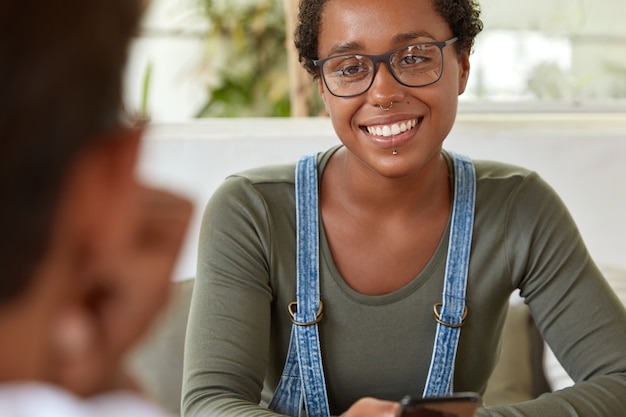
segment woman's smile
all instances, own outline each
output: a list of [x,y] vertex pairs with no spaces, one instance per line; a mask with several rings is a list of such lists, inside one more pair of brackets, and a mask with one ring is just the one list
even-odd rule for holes
[[365,129],[371,134],[376,136],[387,137],[394,136],[412,129],[418,124],[418,119],[408,120],[385,125],[365,126]]
[[359,126],[361,130],[374,145],[383,149],[397,148],[407,144],[415,139],[418,130],[424,117],[412,117],[399,120],[387,121],[372,121]]

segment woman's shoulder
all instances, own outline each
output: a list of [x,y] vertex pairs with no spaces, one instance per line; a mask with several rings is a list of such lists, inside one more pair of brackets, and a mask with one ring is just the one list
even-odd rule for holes
[[226,179],[228,181],[244,181],[252,184],[275,183],[294,183],[295,179],[295,163],[290,164],[272,165],[256,167],[252,168],[229,175]]
[[[226,179],[225,183],[233,183],[232,186],[239,187],[247,185],[253,187],[264,184],[286,184],[292,187],[295,183],[295,174],[297,162],[295,159],[292,163],[268,165],[255,167],[231,174]],[[322,152],[315,153],[318,160],[318,171],[322,172],[329,158],[340,146],[336,146]]]
[[515,193],[524,192],[537,193],[552,192],[551,188],[540,175],[538,172],[526,167],[507,162],[493,160],[475,159],[473,161],[476,173],[477,189],[499,190],[507,194],[511,192]]
[[536,172],[528,168],[518,165],[502,161],[479,159],[473,160],[476,172],[477,179],[500,179],[515,178],[522,179],[531,176],[537,176]]
[[537,171],[521,166],[505,162],[486,160],[473,160],[476,171],[476,202],[484,211],[489,212],[486,208],[491,207],[497,211],[506,207],[506,211],[510,216],[517,215],[519,220],[523,220],[524,224],[531,219],[536,219],[537,216],[527,216],[531,212],[537,213],[540,207],[543,212],[543,219],[562,217],[568,210],[557,191]]
[[252,168],[229,175],[211,194],[205,211],[213,216],[232,216],[236,213],[248,215],[252,212],[265,212],[271,207],[289,206],[295,192],[295,164],[286,164]]
[[[474,158],[470,155],[468,155],[474,166],[476,173],[476,177],[478,181],[492,179],[521,178],[538,175],[534,171],[525,167],[511,163],[502,161]],[[444,149],[443,153],[450,165],[452,171],[452,160],[456,152]]]
[[551,200],[557,195],[555,191],[541,176],[538,172],[532,169],[512,163],[502,161],[482,159],[472,159],[476,174],[476,187],[478,200],[487,200],[491,202],[509,200],[509,199],[534,201],[547,198]]

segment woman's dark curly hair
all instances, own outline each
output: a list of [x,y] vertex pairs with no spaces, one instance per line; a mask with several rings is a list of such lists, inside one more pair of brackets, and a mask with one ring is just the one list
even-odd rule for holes
[[[433,0],[435,9],[447,22],[453,34],[460,39],[454,45],[459,53],[473,48],[475,37],[483,30],[483,24],[480,18],[480,7],[477,0]],[[299,60],[305,69],[316,78],[319,77],[319,69],[313,64],[313,60],[318,58],[317,53],[319,32],[321,24],[321,16],[326,0],[300,0],[298,20],[294,35],[294,42],[299,54]]]

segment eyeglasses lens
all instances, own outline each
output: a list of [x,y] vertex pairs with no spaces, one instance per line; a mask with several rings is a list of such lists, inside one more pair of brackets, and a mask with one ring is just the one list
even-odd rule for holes
[[376,71],[376,65],[380,62],[385,62],[391,70],[396,80],[402,84],[411,87],[418,87],[434,83],[440,78],[442,69],[442,51],[439,46],[431,44],[416,44],[396,50],[390,53],[377,56],[353,55],[343,55],[330,58],[325,61],[322,67],[322,73],[325,83],[332,94],[343,97],[359,95],[369,89],[373,81]]

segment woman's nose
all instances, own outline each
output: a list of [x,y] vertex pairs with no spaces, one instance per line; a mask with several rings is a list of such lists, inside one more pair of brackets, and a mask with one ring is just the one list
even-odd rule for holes
[[373,99],[375,106],[382,102],[387,103],[391,101],[400,101],[404,95],[404,86],[397,81],[386,64],[382,62],[379,62],[372,83],[368,92]]

